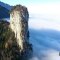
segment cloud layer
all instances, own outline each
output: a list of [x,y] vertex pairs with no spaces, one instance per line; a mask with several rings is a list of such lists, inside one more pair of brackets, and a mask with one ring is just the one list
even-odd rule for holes
[[59,51],[60,53],[60,31],[52,30],[47,29],[49,30],[44,29],[46,30],[36,30],[30,29],[30,42],[32,43],[33,47],[33,57],[29,60],[60,60]]
[[30,35],[30,42],[32,43],[33,47],[33,57],[29,60],[60,60],[59,51],[60,53],[60,19],[59,15],[50,14],[52,15],[48,14],[34,14],[30,15],[29,23]]

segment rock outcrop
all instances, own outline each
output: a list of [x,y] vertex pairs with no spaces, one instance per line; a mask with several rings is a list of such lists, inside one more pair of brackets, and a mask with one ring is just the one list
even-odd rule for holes
[[23,50],[25,45],[24,44],[29,42],[29,36],[28,23],[29,15],[26,7],[19,5],[18,5],[14,7],[13,8],[10,13],[10,26],[12,30],[15,34],[15,38],[17,39],[17,43],[18,43],[20,48],[22,49],[20,50]]
[[5,21],[0,21],[0,60],[27,60],[29,56],[30,58],[32,51],[32,46],[29,42],[29,36],[28,23],[29,15],[26,7],[19,5],[15,6],[14,6],[10,12],[10,23],[9,23]]

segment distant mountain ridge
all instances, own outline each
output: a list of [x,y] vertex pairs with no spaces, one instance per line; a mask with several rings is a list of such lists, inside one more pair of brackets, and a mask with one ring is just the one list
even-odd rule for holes
[[11,9],[13,7],[0,1],[0,19],[7,18],[11,17],[10,16],[9,12]]
[[9,10],[10,10],[12,6],[9,5],[0,1],[0,6],[2,6]]

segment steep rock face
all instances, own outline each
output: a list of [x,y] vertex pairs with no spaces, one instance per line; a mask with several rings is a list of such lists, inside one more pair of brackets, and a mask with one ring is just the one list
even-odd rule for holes
[[11,28],[9,28],[9,24],[10,26],[9,22],[5,21],[2,21],[1,19],[0,24],[0,60],[26,60],[30,57],[32,52],[32,48],[30,44],[28,43],[24,43],[24,50],[20,52],[20,48],[18,42],[17,44],[17,39],[15,38],[15,34],[16,33],[12,32]]
[[21,59],[20,55],[21,57],[21,54],[19,50],[20,50],[16,41],[16,39],[14,35],[14,31],[13,33],[12,31],[9,27],[9,23],[6,21],[2,21],[1,19],[0,24],[0,60],[20,60]]
[[[9,24],[8,22],[4,20],[5,21],[1,20],[0,21],[0,60],[26,60],[31,56],[32,50],[32,46],[29,42],[29,36],[28,25],[28,21],[29,15],[27,10],[26,7],[24,7],[20,5],[13,7],[12,11],[11,9],[10,18],[11,20]],[[22,12],[20,11],[22,8]]]
[[12,30],[15,34],[16,39],[17,37],[17,42],[19,45],[22,51],[24,49],[24,45],[26,41],[27,43],[29,39],[28,35],[29,37],[28,25],[28,21],[29,15],[26,7],[19,5],[16,6],[12,8],[14,9],[11,10],[10,17],[10,26]]

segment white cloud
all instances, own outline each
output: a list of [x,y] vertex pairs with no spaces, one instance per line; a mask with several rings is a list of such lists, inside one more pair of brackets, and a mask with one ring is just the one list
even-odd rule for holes
[[[60,60],[59,51],[56,50],[60,50],[60,41],[59,43],[60,39],[60,38],[58,38],[60,35],[56,35],[59,34],[60,34],[60,33],[56,32],[56,34],[53,34],[52,32],[51,36],[54,36],[54,38],[49,36],[49,37],[47,36],[51,34],[49,33],[47,31],[46,33],[42,32],[41,33],[40,30],[39,29],[45,30],[44,29],[58,30],[60,31],[60,4],[41,4],[37,5],[31,5],[28,7],[30,14],[29,24],[29,28],[31,28],[39,31],[38,33],[37,31],[36,34],[33,34],[36,32],[34,31],[34,33],[33,32],[30,32],[31,36],[31,39],[30,39],[33,45],[33,48],[35,53],[31,59],[29,60]],[[48,33],[48,35],[46,35],[47,33]],[[54,30],[53,32],[55,33]]]
[[44,18],[34,18],[29,20],[29,28],[38,29],[52,29],[59,30],[60,32],[60,20],[56,19],[57,20],[53,19],[47,18],[42,17]]
[[48,4],[40,4],[34,5],[36,4],[28,5],[28,9],[30,14],[31,15],[29,16],[33,18],[29,18],[31,19],[29,21],[29,27],[32,28],[36,29],[40,29],[43,28],[41,29],[45,28],[59,30],[60,32],[60,3],[56,3],[50,4],[46,3]]
[[[60,60],[59,52],[55,50],[46,50],[48,51],[43,51],[43,54],[40,54],[40,57],[34,55],[30,60]],[[42,55],[42,56],[41,57],[41,55]]]
[[54,50],[49,50],[46,52],[45,53],[46,56],[41,59],[42,60],[60,60],[59,52]]
[[43,14],[55,14],[53,15],[58,14],[60,15],[60,3],[53,3],[51,4],[36,4],[28,5],[28,9],[30,13]]

